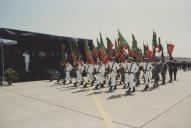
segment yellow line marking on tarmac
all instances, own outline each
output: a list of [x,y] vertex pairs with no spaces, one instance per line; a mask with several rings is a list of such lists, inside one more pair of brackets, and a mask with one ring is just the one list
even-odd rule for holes
[[99,98],[95,97],[97,96],[92,95],[91,96],[93,99],[95,103],[97,108],[101,115],[104,120],[104,122],[106,126],[106,128],[114,128],[114,125],[110,117],[104,108],[101,102],[100,102]]

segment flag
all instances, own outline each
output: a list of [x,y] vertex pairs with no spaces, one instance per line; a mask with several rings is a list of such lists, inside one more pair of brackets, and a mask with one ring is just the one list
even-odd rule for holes
[[113,45],[110,39],[108,37],[106,38],[107,42],[107,52],[109,56],[112,56],[112,49]]
[[98,56],[98,52],[94,44],[92,42],[92,54],[95,58],[96,57]]
[[99,43],[98,39],[96,39],[97,43],[97,49],[101,48],[100,47],[100,43]]
[[153,49],[153,55],[151,56],[155,57],[157,44],[157,36],[155,32],[153,31],[152,45]]
[[104,50],[106,50],[106,47],[104,45],[101,33],[100,31],[100,48]]
[[101,33],[100,34],[100,38],[99,47],[98,51],[99,49],[99,58],[105,65],[109,60],[109,58],[106,52],[106,47],[104,45]]
[[89,41],[85,40],[85,44],[84,51],[85,49],[86,60],[88,64],[93,64],[94,62],[94,60],[92,56],[90,48],[88,44],[88,42]]
[[153,58],[153,54],[151,50],[147,50],[146,55],[148,59],[152,59]]
[[134,58],[138,58],[139,56],[139,49],[137,45],[137,42],[134,35],[132,33],[132,45],[131,50],[130,54],[131,52],[130,56]]
[[174,44],[170,44],[172,43],[168,44],[167,45],[167,51],[170,57],[172,58],[172,54],[174,49]]
[[107,47],[110,51],[112,49],[113,45],[110,39],[108,37],[106,38],[107,42]]
[[119,47],[117,41],[115,39],[115,57],[118,57]]
[[71,58],[74,64],[76,62],[77,58],[76,52],[75,51],[73,47],[71,42],[69,42],[69,45],[71,54]]
[[122,35],[118,29],[118,36],[119,36],[118,40],[122,46],[123,48],[128,49],[130,48],[127,41],[125,39]]
[[159,36],[159,43],[157,47],[158,48],[157,52],[159,53],[159,52],[163,51],[163,48],[161,44],[161,40]]
[[146,55],[147,50],[148,52],[148,42],[146,46],[143,41],[143,48],[145,57]]
[[132,44],[131,51],[138,51],[139,50],[137,44],[137,40],[135,38],[134,34],[132,34]]

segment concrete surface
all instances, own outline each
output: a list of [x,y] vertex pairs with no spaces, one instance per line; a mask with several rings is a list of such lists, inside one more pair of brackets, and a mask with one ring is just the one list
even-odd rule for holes
[[125,90],[120,85],[116,91],[109,93],[107,92],[108,88],[107,87],[99,90],[94,90],[93,87],[83,88],[80,86],[76,88],[69,85],[56,84],[56,82],[40,81],[30,82],[16,83],[11,86],[0,87],[0,128],[190,128],[191,126],[191,78],[191,72],[178,72],[178,81],[166,85],[162,85],[158,88],[151,91],[144,92],[140,91],[145,87],[142,85],[136,88],[137,90],[134,94],[129,96],[125,94]]

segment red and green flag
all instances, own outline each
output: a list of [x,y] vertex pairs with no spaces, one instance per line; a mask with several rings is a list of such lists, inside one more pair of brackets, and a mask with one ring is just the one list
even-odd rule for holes
[[146,46],[143,41],[143,45],[144,55],[146,55],[146,51],[147,52],[149,48],[148,47],[148,43]]
[[155,57],[157,45],[157,36],[155,32],[153,31],[152,45],[153,47],[153,57]]
[[167,51],[169,55],[170,58],[172,58],[172,55],[174,48],[175,45],[170,43],[168,44],[167,45]]
[[85,47],[84,48],[85,52],[86,60],[88,64],[94,64],[94,60],[92,55],[91,52],[90,48],[88,44],[88,41],[86,39],[85,43]]
[[113,45],[110,39],[108,37],[106,38],[107,42],[107,51],[109,56],[111,56],[112,52]]
[[130,48],[128,43],[122,35],[118,29],[118,37],[119,35],[118,41],[119,41],[121,46],[125,49],[128,49],[129,51]]

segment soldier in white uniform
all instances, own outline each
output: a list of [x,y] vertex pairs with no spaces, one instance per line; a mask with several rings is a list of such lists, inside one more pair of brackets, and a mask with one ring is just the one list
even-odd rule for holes
[[74,84],[74,86],[77,86],[77,83],[81,83],[82,86],[83,84],[83,80],[82,73],[84,69],[84,67],[82,63],[77,63],[76,66],[76,73],[77,77],[76,75],[76,80]]
[[150,74],[153,68],[152,64],[149,62],[148,58],[144,58],[144,62],[142,64],[144,76],[145,82],[145,86],[144,91],[145,91],[149,88],[149,84],[151,79],[151,75]]
[[129,88],[127,92],[129,95],[131,92],[135,92],[135,87],[136,83],[135,78],[135,74],[139,69],[139,68],[135,62],[131,62],[133,61],[133,58],[129,57],[128,60],[127,64],[126,62],[125,73],[125,84],[128,85],[128,89]]
[[94,80],[93,75],[94,65],[92,64],[84,64],[85,70],[86,70],[87,78],[86,76],[84,87],[87,87],[87,85],[90,81],[92,85],[93,83],[93,78]]
[[95,66],[97,75],[95,75],[96,79],[96,81],[97,85],[96,85],[95,89],[98,89],[99,86],[104,87],[104,82],[105,78],[104,80],[105,69],[105,65],[100,61],[99,61],[97,66],[96,67]]
[[117,70],[119,69],[119,65],[115,62],[115,58],[114,57],[110,59],[112,60],[108,63],[111,73],[110,74],[109,88],[110,86],[109,91],[112,91],[112,88],[114,91],[117,87],[116,76],[117,78]]
[[63,84],[66,84],[68,80],[69,82],[70,80],[69,84],[72,83],[70,75],[71,70],[73,69],[72,65],[68,62],[66,62],[65,68],[66,76],[64,81]]

